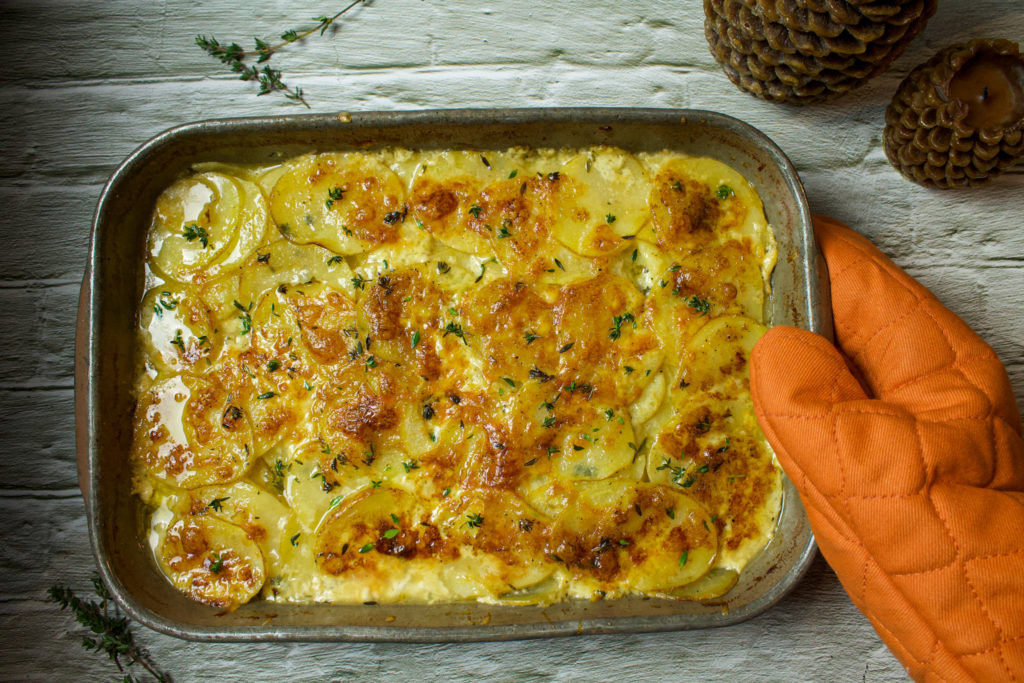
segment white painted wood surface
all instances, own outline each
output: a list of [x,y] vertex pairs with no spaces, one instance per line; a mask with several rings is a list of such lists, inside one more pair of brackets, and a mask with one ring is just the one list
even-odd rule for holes
[[[44,598],[47,587],[60,581],[86,593],[92,568],[81,496],[76,489],[72,408],[72,353],[75,305],[86,258],[90,218],[103,183],[116,165],[139,144],[169,126],[205,118],[305,112],[277,96],[255,97],[252,86],[233,79],[192,44],[197,32],[233,40],[255,35],[271,37],[315,15],[335,12],[343,3],[206,0],[0,0],[0,27],[4,56],[0,87],[0,308],[0,520],[0,680],[112,680],[112,664],[79,648],[78,627]],[[700,107],[733,114],[764,130],[797,164],[814,210],[833,214],[868,235],[980,332],[1007,364],[1019,403],[1024,403],[1024,173],[1016,172],[987,187],[960,193],[931,192],[902,180],[887,164],[881,146],[884,107],[906,72],[944,45],[979,35],[1024,40],[1024,7],[1019,0],[944,0],[928,28],[889,72],[836,103],[802,109],[765,104],[734,89],[714,63],[705,44],[701,0],[647,1],[376,0],[355,10],[330,37],[313,39],[274,58],[289,84],[302,86],[316,112],[465,107],[584,106]],[[906,675],[844,593],[820,557],[805,580],[776,607],[745,624],[711,631],[574,638],[466,645],[192,644],[136,627],[138,638],[177,680],[740,680],[903,680]]]

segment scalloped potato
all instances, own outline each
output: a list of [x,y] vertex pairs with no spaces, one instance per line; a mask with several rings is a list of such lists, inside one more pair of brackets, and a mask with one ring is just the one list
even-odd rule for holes
[[195,600],[230,609],[255,597],[286,602],[449,602],[467,600],[520,605],[631,595],[699,600],[722,596],[771,537],[780,506],[781,473],[752,413],[747,366],[751,347],[764,330],[775,243],[754,190],[739,173],[716,160],[598,148],[418,151],[400,149],[303,155],[272,167],[203,166],[171,184],[156,202],[148,243],[148,283],[139,305],[139,347],[132,467],[155,560],[170,582]]

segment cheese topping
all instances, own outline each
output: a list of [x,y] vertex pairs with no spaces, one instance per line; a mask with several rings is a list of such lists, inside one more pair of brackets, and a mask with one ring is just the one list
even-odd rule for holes
[[469,600],[514,604],[545,604],[569,598],[611,598],[631,594],[701,600],[724,594],[771,536],[780,507],[780,472],[752,413],[747,366],[751,348],[765,328],[766,296],[776,248],[759,199],[745,178],[721,162],[668,152],[633,154],[608,146],[577,150],[429,151],[403,150],[308,154],[272,167],[197,166],[158,197],[148,238],[147,288],[139,307],[139,365],[132,459],[136,491],[146,505],[146,531],[158,565],[173,584],[195,600],[231,609],[255,597],[290,602],[445,602]]

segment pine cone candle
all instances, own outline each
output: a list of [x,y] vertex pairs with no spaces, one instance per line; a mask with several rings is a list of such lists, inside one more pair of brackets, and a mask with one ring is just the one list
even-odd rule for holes
[[804,104],[832,99],[858,86],[888,68],[922,30],[936,8],[936,0],[705,0],[705,32],[713,55],[733,82],[742,89],[769,101]]
[[884,147],[891,164],[909,179],[927,186],[947,188],[977,185],[996,175],[1024,156],[1024,58],[1017,44],[1007,40],[982,40],[978,39],[948,47],[912,71],[901,84],[886,113]]

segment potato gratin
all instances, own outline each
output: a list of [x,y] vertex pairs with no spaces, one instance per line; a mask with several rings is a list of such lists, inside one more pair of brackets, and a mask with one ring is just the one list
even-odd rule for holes
[[753,416],[748,383],[748,352],[764,330],[767,284],[776,253],[760,200],[744,177],[720,162],[667,152],[634,154],[594,146],[583,150],[413,151],[401,149],[304,155],[267,168],[199,164],[158,198],[148,236],[147,290],[139,308],[140,353],[132,456],[136,490],[146,504],[145,528],[158,565],[174,585],[196,601],[231,609],[257,596],[287,602],[447,602],[467,600],[520,604],[639,595],[701,600],[724,594],[771,536],[780,506],[780,472]]

